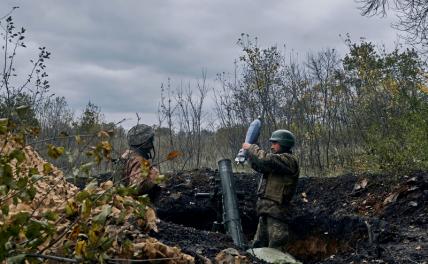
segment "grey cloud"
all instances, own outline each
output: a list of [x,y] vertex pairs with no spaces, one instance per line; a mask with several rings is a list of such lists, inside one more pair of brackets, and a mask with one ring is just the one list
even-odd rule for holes
[[[159,86],[171,76],[175,85],[181,81],[194,83],[201,75],[202,68],[206,68],[211,79],[219,72],[232,70],[233,62],[242,53],[236,42],[241,33],[257,36],[262,47],[285,44],[288,51],[295,50],[303,56],[308,51],[318,51],[324,48],[335,48],[344,53],[346,48],[339,34],[350,33],[354,39],[364,36],[376,42],[393,43],[396,33],[389,25],[392,19],[367,18],[361,17],[354,0],[266,0],[262,1],[252,0],[164,0],[152,1],[130,0],[37,0],[1,0],[0,9],[6,11],[17,4],[21,7],[13,13],[16,24],[26,26],[28,39],[33,42],[30,48],[45,46],[52,52],[52,59],[47,63],[53,92],[65,96],[73,107],[80,109],[90,100],[99,105],[111,117],[121,114],[132,116],[136,112],[144,113],[149,118],[154,119],[159,98]],[[27,50],[24,55],[32,53]]]
[[139,68],[123,70],[115,70],[103,68],[97,65],[74,65],[74,67],[56,73],[57,78],[53,80],[54,83],[62,86],[62,91],[76,102],[72,105],[75,107],[90,100],[97,104],[102,106],[110,111],[137,111],[146,112],[153,111],[157,105],[157,101],[152,99],[159,97],[160,91],[160,83],[163,81],[162,76],[143,68]]

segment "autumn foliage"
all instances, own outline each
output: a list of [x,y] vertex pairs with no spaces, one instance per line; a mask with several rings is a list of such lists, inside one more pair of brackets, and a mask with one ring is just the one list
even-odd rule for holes
[[[33,261],[54,256],[75,260],[104,262],[117,258],[127,259],[136,258],[145,259],[150,258],[169,258],[171,263],[193,263],[193,257],[181,253],[179,249],[166,246],[147,236],[146,233],[151,230],[157,231],[155,213],[146,196],[136,196],[134,187],[125,187],[120,184],[107,181],[100,184],[94,180],[81,190],[65,180],[63,172],[39,156],[30,146],[26,145],[23,134],[9,132],[10,122],[2,119],[2,134],[0,140],[1,151],[0,166],[0,199],[1,203],[0,226],[0,260],[6,260],[10,263],[18,263],[26,259]],[[61,147],[48,145],[48,153],[53,158],[58,158],[63,152]],[[109,143],[100,138],[102,158],[108,158]],[[88,151],[93,151],[97,149],[96,145]]]

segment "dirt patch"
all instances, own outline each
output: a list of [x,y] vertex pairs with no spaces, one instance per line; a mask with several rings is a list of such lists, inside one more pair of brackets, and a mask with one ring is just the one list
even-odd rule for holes
[[[428,211],[427,207],[428,193],[428,172],[417,172],[413,174],[393,177],[389,175],[366,174],[354,175],[350,174],[334,178],[320,178],[304,177],[300,178],[296,194],[292,202],[293,215],[289,220],[291,235],[287,250],[297,258],[305,263],[360,263],[364,261],[376,263],[422,263],[428,259]],[[201,254],[211,258],[223,248],[234,247],[230,238],[224,234],[220,224],[222,215],[221,198],[216,183],[218,179],[218,172],[210,169],[205,169],[169,175],[162,195],[158,203],[158,216],[163,220],[157,237],[166,244],[178,245],[191,255]],[[255,233],[257,221],[255,209],[256,191],[259,175],[237,173],[235,177],[240,212],[244,233],[249,241]]]

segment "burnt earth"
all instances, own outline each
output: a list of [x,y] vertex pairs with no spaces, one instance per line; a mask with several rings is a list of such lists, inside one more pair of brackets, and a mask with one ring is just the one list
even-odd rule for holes
[[[424,263],[428,258],[428,172],[416,172],[411,174],[398,176],[371,174],[350,174],[339,177],[329,178],[301,177],[291,208],[293,215],[288,221],[290,228],[290,240],[286,250],[304,263]],[[178,245],[186,252],[195,256],[206,256],[213,260],[214,256],[223,249],[234,246],[232,240],[223,233],[221,196],[217,187],[218,172],[210,169],[203,169],[167,175],[163,192],[157,204],[158,215],[161,220],[159,233],[153,235],[168,245]],[[259,175],[235,173],[235,181],[243,230],[248,240],[252,239],[258,222],[255,210],[256,192]]]

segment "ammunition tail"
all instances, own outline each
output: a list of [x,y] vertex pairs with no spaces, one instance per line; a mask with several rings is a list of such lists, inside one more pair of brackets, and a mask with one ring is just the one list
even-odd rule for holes
[[246,160],[246,150],[242,149],[241,148],[237,155],[235,159],[236,164],[244,164],[244,163]]

